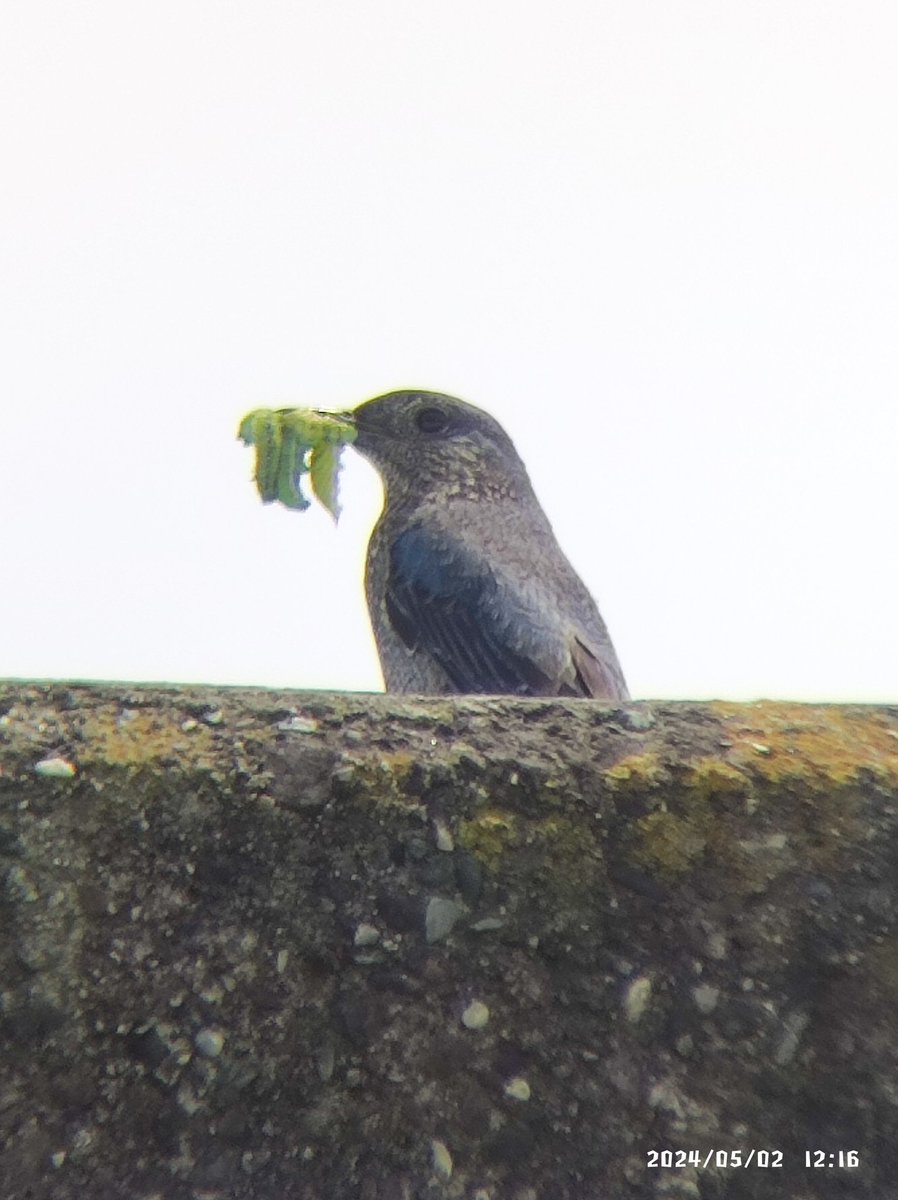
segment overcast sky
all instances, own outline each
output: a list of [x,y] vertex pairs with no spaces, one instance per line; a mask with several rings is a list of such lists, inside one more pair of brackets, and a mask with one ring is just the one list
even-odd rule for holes
[[382,687],[361,588],[365,545],[381,499],[375,472],[347,452],[343,520],[261,505],[250,482],[253,456],[234,439],[240,416],[251,407],[293,404],[342,408],[398,386],[451,392],[492,411],[514,438],[565,550],[598,599],[635,696],[898,700],[896,441],[898,437],[898,9],[882,3],[549,0],[159,2],[9,0],[0,19],[2,376],[3,434],[0,446],[3,566],[0,676],[162,680],[359,689]]

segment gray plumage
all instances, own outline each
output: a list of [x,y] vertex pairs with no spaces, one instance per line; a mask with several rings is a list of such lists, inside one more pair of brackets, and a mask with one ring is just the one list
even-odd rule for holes
[[358,431],[354,446],[379,469],[385,488],[384,509],[370,539],[366,571],[367,599],[387,689],[396,692],[567,695],[626,701],[628,693],[617,657],[595,602],[561,550],[534,493],[525,468],[507,434],[490,415],[462,401],[435,393],[402,390],[366,402],[352,413]]

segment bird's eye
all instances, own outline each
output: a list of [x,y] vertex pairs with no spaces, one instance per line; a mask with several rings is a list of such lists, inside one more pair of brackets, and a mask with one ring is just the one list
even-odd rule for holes
[[449,424],[448,415],[441,409],[434,407],[427,407],[419,411],[416,416],[416,422],[420,431],[426,434],[437,434],[445,431]]

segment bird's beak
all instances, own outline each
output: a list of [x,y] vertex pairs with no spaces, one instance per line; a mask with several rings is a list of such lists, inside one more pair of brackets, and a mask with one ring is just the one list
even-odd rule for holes
[[352,410],[340,414],[341,418],[351,423],[356,430],[356,440],[353,444],[356,449],[363,453],[369,443],[369,438],[377,436],[376,424],[372,430],[371,414],[366,411],[367,401]]
[[348,423],[355,424],[355,417],[353,412],[349,410],[339,412],[335,412],[331,410],[314,409],[313,411],[318,415],[325,417],[335,418]]

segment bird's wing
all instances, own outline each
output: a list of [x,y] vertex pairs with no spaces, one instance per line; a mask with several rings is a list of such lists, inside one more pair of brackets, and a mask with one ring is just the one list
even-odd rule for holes
[[459,691],[473,693],[552,694],[556,683],[526,649],[539,643],[540,633],[525,605],[518,605],[485,560],[443,530],[433,531],[417,524],[402,532],[391,544],[389,573],[385,597],[387,614],[400,639],[410,648],[430,653]]

